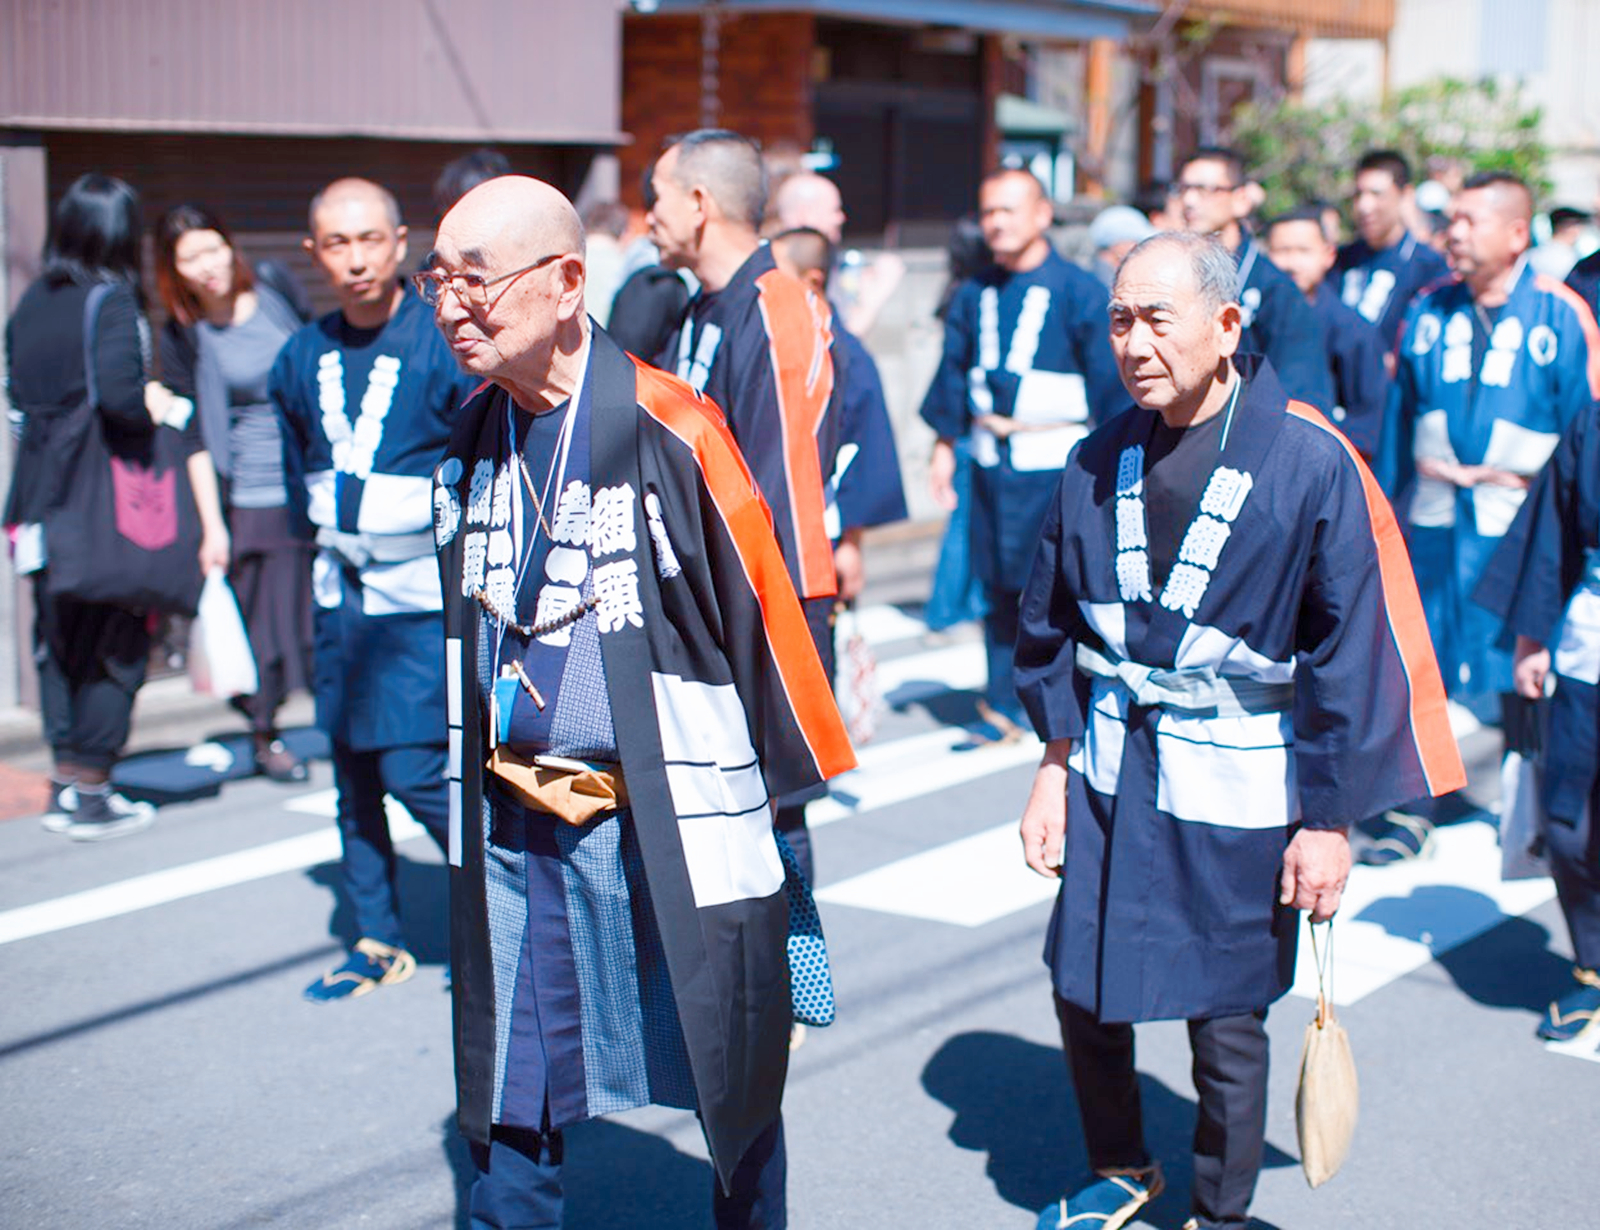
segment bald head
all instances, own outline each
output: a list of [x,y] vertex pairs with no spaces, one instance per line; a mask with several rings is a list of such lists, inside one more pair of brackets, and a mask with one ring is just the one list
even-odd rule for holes
[[375,202],[383,211],[391,228],[400,229],[402,218],[398,202],[390,191],[378,184],[362,178],[349,177],[332,181],[313,197],[308,213],[308,227],[313,236],[317,235],[319,214],[347,202]]
[[558,190],[544,182],[527,176],[501,176],[474,187],[446,214],[439,227],[437,253],[448,237],[453,256],[479,272],[514,268],[552,254],[575,253],[581,257],[584,251],[584,234],[579,216],[569,200]]
[[782,230],[808,229],[818,232],[831,243],[840,243],[845,215],[839,190],[833,182],[814,172],[800,172],[785,179],[778,189],[774,203],[777,223]]
[[578,215],[566,197],[551,185],[529,177],[505,176],[489,180],[468,192],[442,219],[427,266],[434,277],[435,318],[462,369],[503,386],[523,408],[535,413],[558,405],[572,394],[581,375],[586,338],[584,236]]

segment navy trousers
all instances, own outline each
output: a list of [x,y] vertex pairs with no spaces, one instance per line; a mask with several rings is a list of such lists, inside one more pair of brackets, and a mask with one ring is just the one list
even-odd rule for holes
[[[1255,1014],[1188,1021],[1193,1060],[1192,1073],[1199,1101],[1194,1143],[1193,1208],[1200,1230],[1242,1230],[1249,1222],[1248,1212],[1264,1157],[1269,1045],[1265,1029],[1266,1009]],[[1139,1086],[1135,1066],[1133,1025],[1101,1023],[1092,1013],[1056,997],[1055,1004],[1064,1046],[1074,1083],[1092,1170],[1141,1169],[1152,1164],[1144,1143]]]
[[396,859],[383,802],[386,793],[394,796],[428,831],[443,851],[448,849],[448,796],[445,778],[446,746],[442,742],[358,752],[339,742],[332,743],[332,759],[338,795],[337,818],[342,843],[341,880],[355,917],[357,938],[370,938],[395,947],[405,947],[395,883]]
[[[479,1172],[468,1202],[472,1230],[559,1230],[563,1225],[564,1202],[561,1175],[564,1147],[561,1132],[539,1133],[525,1129],[495,1127],[489,1147],[473,1144],[471,1154]],[[781,1116],[759,1136],[734,1171],[731,1191],[725,1194],[713,1177],[713,1224],[717,1230],[786,1230],[786,1153]]]
[[1544,826],[1546,846],[1559,903],[1570,932],[1577,966],[1591,970],[1600,969],[1600,826],[1594,823],[1595,805],[1593,799],[1575,827],[1547,817]]

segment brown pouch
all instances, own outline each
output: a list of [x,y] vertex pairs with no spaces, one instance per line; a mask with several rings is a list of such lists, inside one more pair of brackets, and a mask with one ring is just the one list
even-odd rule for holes
[[620,766],[607,767],[556,758],[536,757],[528,760],[501,743],[492,753],[487,766],[527,808],[553,815],[574,826],[582,826],[601,814],[618,810],[627,805],[627,792]]

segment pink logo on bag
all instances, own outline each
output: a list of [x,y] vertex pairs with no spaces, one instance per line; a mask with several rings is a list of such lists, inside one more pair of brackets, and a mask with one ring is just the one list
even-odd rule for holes
[[117,532],[146,551],[160,551],[174,544],[178,536],[178,514],[176,500],[176,475],[173,469],[160,472],[114,456],[110,461]]

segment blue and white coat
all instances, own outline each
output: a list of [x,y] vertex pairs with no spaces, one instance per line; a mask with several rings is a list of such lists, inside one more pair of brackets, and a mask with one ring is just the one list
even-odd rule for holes
[[1470,289],[1462,282],[1445,283],[1417,299],[1406,318],[1384,430],[1389,434],[1380,452],[1380,477],[1391,498],[1410,497],[1404,518],[1418,583],[1447,688],[1467,704],[1492,707],[1494,695],[1511,690],[1510,653],[1498,643],[1500,622],[1471,600],[1485,565],[1526,498],[1526,488],[1486,484],[1466,486],[1416,474],[1417,463],[1429,460],[1490,467],[1530,479],[1544,467],[1563,432],[1600,391],[1600,334],[1586,305],[1564,284],[1536,272],[1524,262],[1475,367],[1474,334],[1483,330]]
[[[1041,526],[1069,451],[1095,426],[1121,411],[1128,404],[1109,344],[1106,289],[1095,278],[1070,264],[1052,249],[1040,267],[1014,274],[995,267],[961,285],[949,308],[942,361],[920,413],[942,439],[968,437],[974,464],[971,534],[974,568],[990,591],[1018,593],[1026,580]],[[977,420],[990,415],[1009,417],[1038,429],[1015,432],[1003,441]]]
[[446,723],[442,674],[442,598],[434,555],[432,473],[447,444],[457,411],[479,382],[463,374],[421,300],[408,291],[391,319],[377,330],[354,329],[338,311],[302,328],[281,349],[269,379],[269,393],[281,417],[286,482],[292,504],[320,548],[314,562],[314,685],[319,725],[334,739],[357,751],[442,741]]
[[1292,979],[1299,919],[1276,903],[1281,860],[1295,827],[1337,828],[1415,797],[1456,788],[1464,779],[1405,553],[1388,506],[1355,450],[1313,408],[1289,401],[1268,365],[1239,361],[1247,384],[1221,434],[1220,451],[1164,587],[1153,586],[1143,487],[1155,415],[1133,410],[1092,434],[1074,453],[1061,482],[1023,599],[1016,657],[1018,691],[1042,740],[1071,740],[1061,889],[1045,949],[1058,995],[1109,1022],[1208,1017],[1258,1011],[1285,992]]

